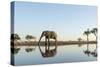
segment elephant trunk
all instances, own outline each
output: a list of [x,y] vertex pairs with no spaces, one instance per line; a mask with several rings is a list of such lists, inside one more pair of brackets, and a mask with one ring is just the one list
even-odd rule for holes
[[43,32],[42,35],[40,37],[38,44],[39,49],[42,55],[43,55],[43,53],[40,47],[40,42],[43,36]]
[[40,37],[38,44],[38,46],[40,46],[40,42],[42,37]]
[[42,35],[40,37],[38,44],[39,49],[42,54],[42,52],[40,46],[40,42],[42,38],[44,35],[44,33],[42,33]]
[[40,37],[38,44],[40,47],[40,42],[43,36],[43,32],[42,35]]

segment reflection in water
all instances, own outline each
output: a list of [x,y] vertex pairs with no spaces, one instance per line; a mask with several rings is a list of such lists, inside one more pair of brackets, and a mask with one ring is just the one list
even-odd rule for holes
[[97,57],[97,51],[93,50],[95,51],[91,52],[91,54],[93,57]]
[[[94,57],[90,54],[89,58],[86,54],[82,53],[84,52],[82,51],[87,49],[86,46],[88,45],[84,44],[83,45],[83,46],[79,48],[78,46],[74,44],[70,45],[67,45],[67,43],[64,47],[63,45],[61,46],[57,46],[57,49],[55,49],[55,46],[50,46],[50,50],[45,50],[45,46],[40,46],[41,50],[37,49],[39,46],[36,46],[36,49],[37,50],[30,52],[32,53],[28,53],[24,50],[29,46],[20,46],[21,49],[17,55],[12,55],[12,58],[15,60],[13,60],[15,63],[15,65],[28,65],[33,64],[31,65],[36,64],[40,64],[47,63],[45,64],[50,63],[54,63],[56,60],[57,63],[64,62],[76,62],[91,61],[96,61],[97,59],[97,57]],[[95,47],[95,45],[90,44],[89,49],[90,51],[94,51]],[[42,50],[41,52],[39,51]],[[51,50],[53,51],[50,51]]]
[[90,44],[87,44],[87,48],[84,52],[83,50],[84,54],[85,54],[89,57],[90,56],[89,45]]
[[78,44],[78,47],[82,47],[82,44]]
[[11,53],[14,54],[18,54],[18,53],[20,50],[20,48],[16,47],[12,48],[11,49]]
[[84,54],[88,55],[88,58],[91,54],[93,57],[97,57],[97,46],[94,51],[90,51],[89,48],[89,44],[87,44],[87,48],[84,52],[83,50]]
[[35,51],[36,47],[37,46],[32,47],[34,46],[29,46],[24,50],[28,53],[34,51]]
[[91,55],[94,57],[97,57],[97,45],[96,43],[96,47],[94,51],[92,53],[91,51]]
[[[39,49],[41,53],[42,57],[54,57],[57,53],[57,46],[56,44],[54,49],[50,49],[50,48],[51,47],[46,45],[47,44],[46,42],[44,47],[45,47],[45,50],[43,52],[41,48],[40,49],[40,45],[39,44]],[[49,48],[49,49],[48,50],[48,48]]]
[[87,57],[88,55],[89,57],[91,52],[88,50],[84,51],[83,51],[85,55],[86,53]]
[[42,48],[39,48],[41,53],[43,57],[52,57],[56,55],[57,51],[56,49],[50,49],[52,50],[48,49],[50,50],[46,49],[44,53],[41,49]]

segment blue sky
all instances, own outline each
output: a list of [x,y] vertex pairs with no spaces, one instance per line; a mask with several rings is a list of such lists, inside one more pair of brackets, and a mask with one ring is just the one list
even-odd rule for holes
[[88,29],[87,28],[93,29],[91,28],[97,27],[97,8],[96,6],[76,5],[59,4],[43,3],[39,3],[23,2],[15,2],[15,17],[14,15],[15,21],[14,20],[15,24],[15,29],[14,27],[15,33],[18,33],[21,38],[24,39],[24,37],[28,34],[30,34],[38,38],[36,39],[38,40],[42,32],[42,31],[47,30],[51,30],[57,32],[58,36],[58,40],[77,40],[78,37],[82,37],[83,39],[83,31]]

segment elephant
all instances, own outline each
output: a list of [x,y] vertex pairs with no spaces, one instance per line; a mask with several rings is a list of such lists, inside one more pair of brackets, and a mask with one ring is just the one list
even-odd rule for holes
[[[56,52],[57,48],[57,34],[53,31],[43,31],[40,37],[38,44],[40,51],[40,52],[43,54],[41,55],[46,57],[47,55],[47,57],[52,56],[54,56]],[[41,38],[45,37],[45,53],[42,52],[40,46],[41,39],[43,39]],[[55,45],[55,49],[51,50],[50,49],[50,39],[51,39],[55,40],[55,44],[53,45]]]
[[57,48],[57,34],[53,31],[43,31],[41,35],[39,40],[38,45],[40,45],[41,38],[42,39],[45,35],[45,44],[46,48],[47,48],[47,46],[49,51],[50,43],[50,39],[54,39],[55,41],[55,48]]

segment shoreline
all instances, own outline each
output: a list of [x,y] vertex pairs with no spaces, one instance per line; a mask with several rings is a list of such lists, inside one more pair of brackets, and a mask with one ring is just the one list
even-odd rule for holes
[[[81,42],[77,41],[58,41],[57,44],[58,46],[67,45],[78,45],[91,44],[97,44],[97,42],[95,41],[88,41],[90,42],[84,41],[79,41]],[[11,46],[38,46],[38,42],[16,42],[12,43],[11,41]],[[40,42],[40,46],[45,46],[45,42]],[[50,45],[52,46],[56,43],[53,41],[49,43],[51,44]]]

